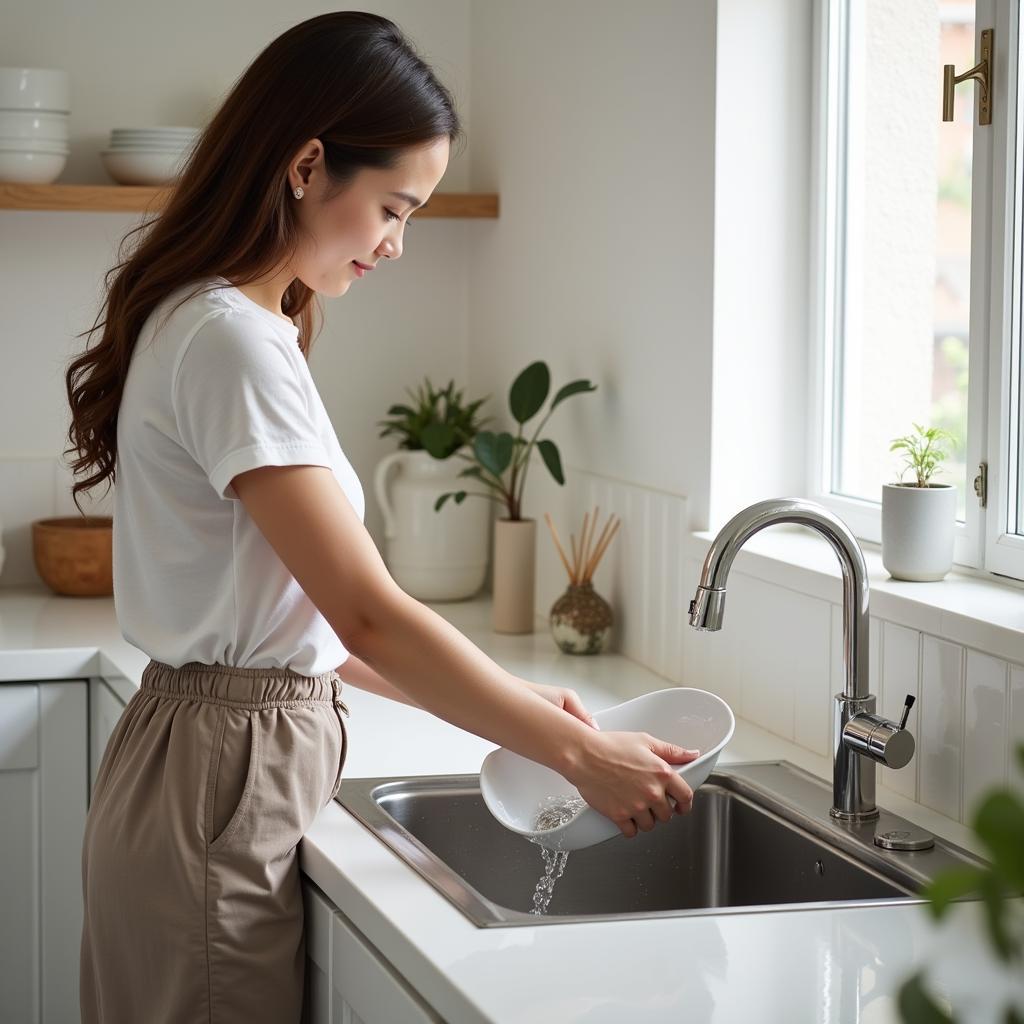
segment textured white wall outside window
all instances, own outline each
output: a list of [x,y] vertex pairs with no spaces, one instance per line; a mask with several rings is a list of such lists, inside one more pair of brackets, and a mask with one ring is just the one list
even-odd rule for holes
[[894,454],[889,452],[889,440],[910,431],[911,421],[930,421],[936,246],[936,174],[940,97],[937,84],[939,29],[936,0],[869,0],[868,4],[851,3],[847,284],[847,312],[841,420],[842,453],[840,479],[833,484],[839,492],[879,502],[882,483],[896,479]]

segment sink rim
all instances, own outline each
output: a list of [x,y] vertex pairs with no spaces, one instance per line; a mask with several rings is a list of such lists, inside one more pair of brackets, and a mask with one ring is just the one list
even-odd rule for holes
[[424,790],[477,793],[481,800],[479,773],[437,775],[368,777],[344,780],[335,799],[364,826],[479,927],[505,927],[747,914],[919,905],[927,901],[914,893],[941,869],[954,864],[985,865],[984,861],[969,851],[935,835],[935,846],[928,851],[888,851],[874,845],[874,833],[913,824],[881,807],[879,819],[864,823],[843,822],[828,815],[832,794],[829,784],[789,761],[780,759],[736,762],[716,766],[705,785],[720,785],[734,796],[754,804],[756,809],[803,833],[876,877],[907,892],[906,896],[688,908],[599,914],[538,915],[503,906],[487,898],[384,809],[378,798]]

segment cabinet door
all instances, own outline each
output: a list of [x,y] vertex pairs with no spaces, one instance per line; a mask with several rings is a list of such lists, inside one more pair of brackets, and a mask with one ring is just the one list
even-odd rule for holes
[[331,1024],[444,1024],[442,1020],[394,968],[369,942],[344,914],[335,908],[331,923]]
[[331,932],[331,920],[336,908],[313,882],[303,875],[302,881],[305,921],[306,961],[306,981],[304,1005],[303,1024],[330,1024],[331,1018],[330,954]]
[[90,756],[89,797],[91,798],[99,766],[108,741],[126,704],[100,679],[92,679],[90,683]]
[[76,1020],[79,1012],[78,977],[82,910],[81,887],[81,852],[88,784],[88,717],[86,681],[48,681],[40,683],[0,683],[0,866],[0,1002],[4,1019],[30,1022]]

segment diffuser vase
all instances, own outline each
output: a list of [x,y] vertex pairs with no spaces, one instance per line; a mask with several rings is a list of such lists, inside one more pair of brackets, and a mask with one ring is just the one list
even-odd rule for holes
[[570,583],[567,589],[552,605],[549,620],[552,635],[559,649],[570,654],[599,654],[607,649],[613,622],[613,613],[610,604],[594,590],[592,582],[588,580],[580,584]]
[[500,518],[495,521],[494,547],[492,628],[495,632],[514,634],[532,633],[534,629],[534,603],[536,548],[536,521],[532,519],[517,519]]

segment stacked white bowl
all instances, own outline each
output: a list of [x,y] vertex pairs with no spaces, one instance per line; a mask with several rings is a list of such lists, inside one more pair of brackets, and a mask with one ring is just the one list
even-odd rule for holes
[[105,168],[118,183],[129,185],[161,185],[170,183],[177,178],[198,136],[199,129],[191,127],[169,126],[158,126],[149,128],[116,128],[111,131],[109,148],[101,153]]
[[42,184],[53,183],[63,170],[68,157],[69,79],[68,72],[59,69],[0,67],[0,181],[13,183]]

